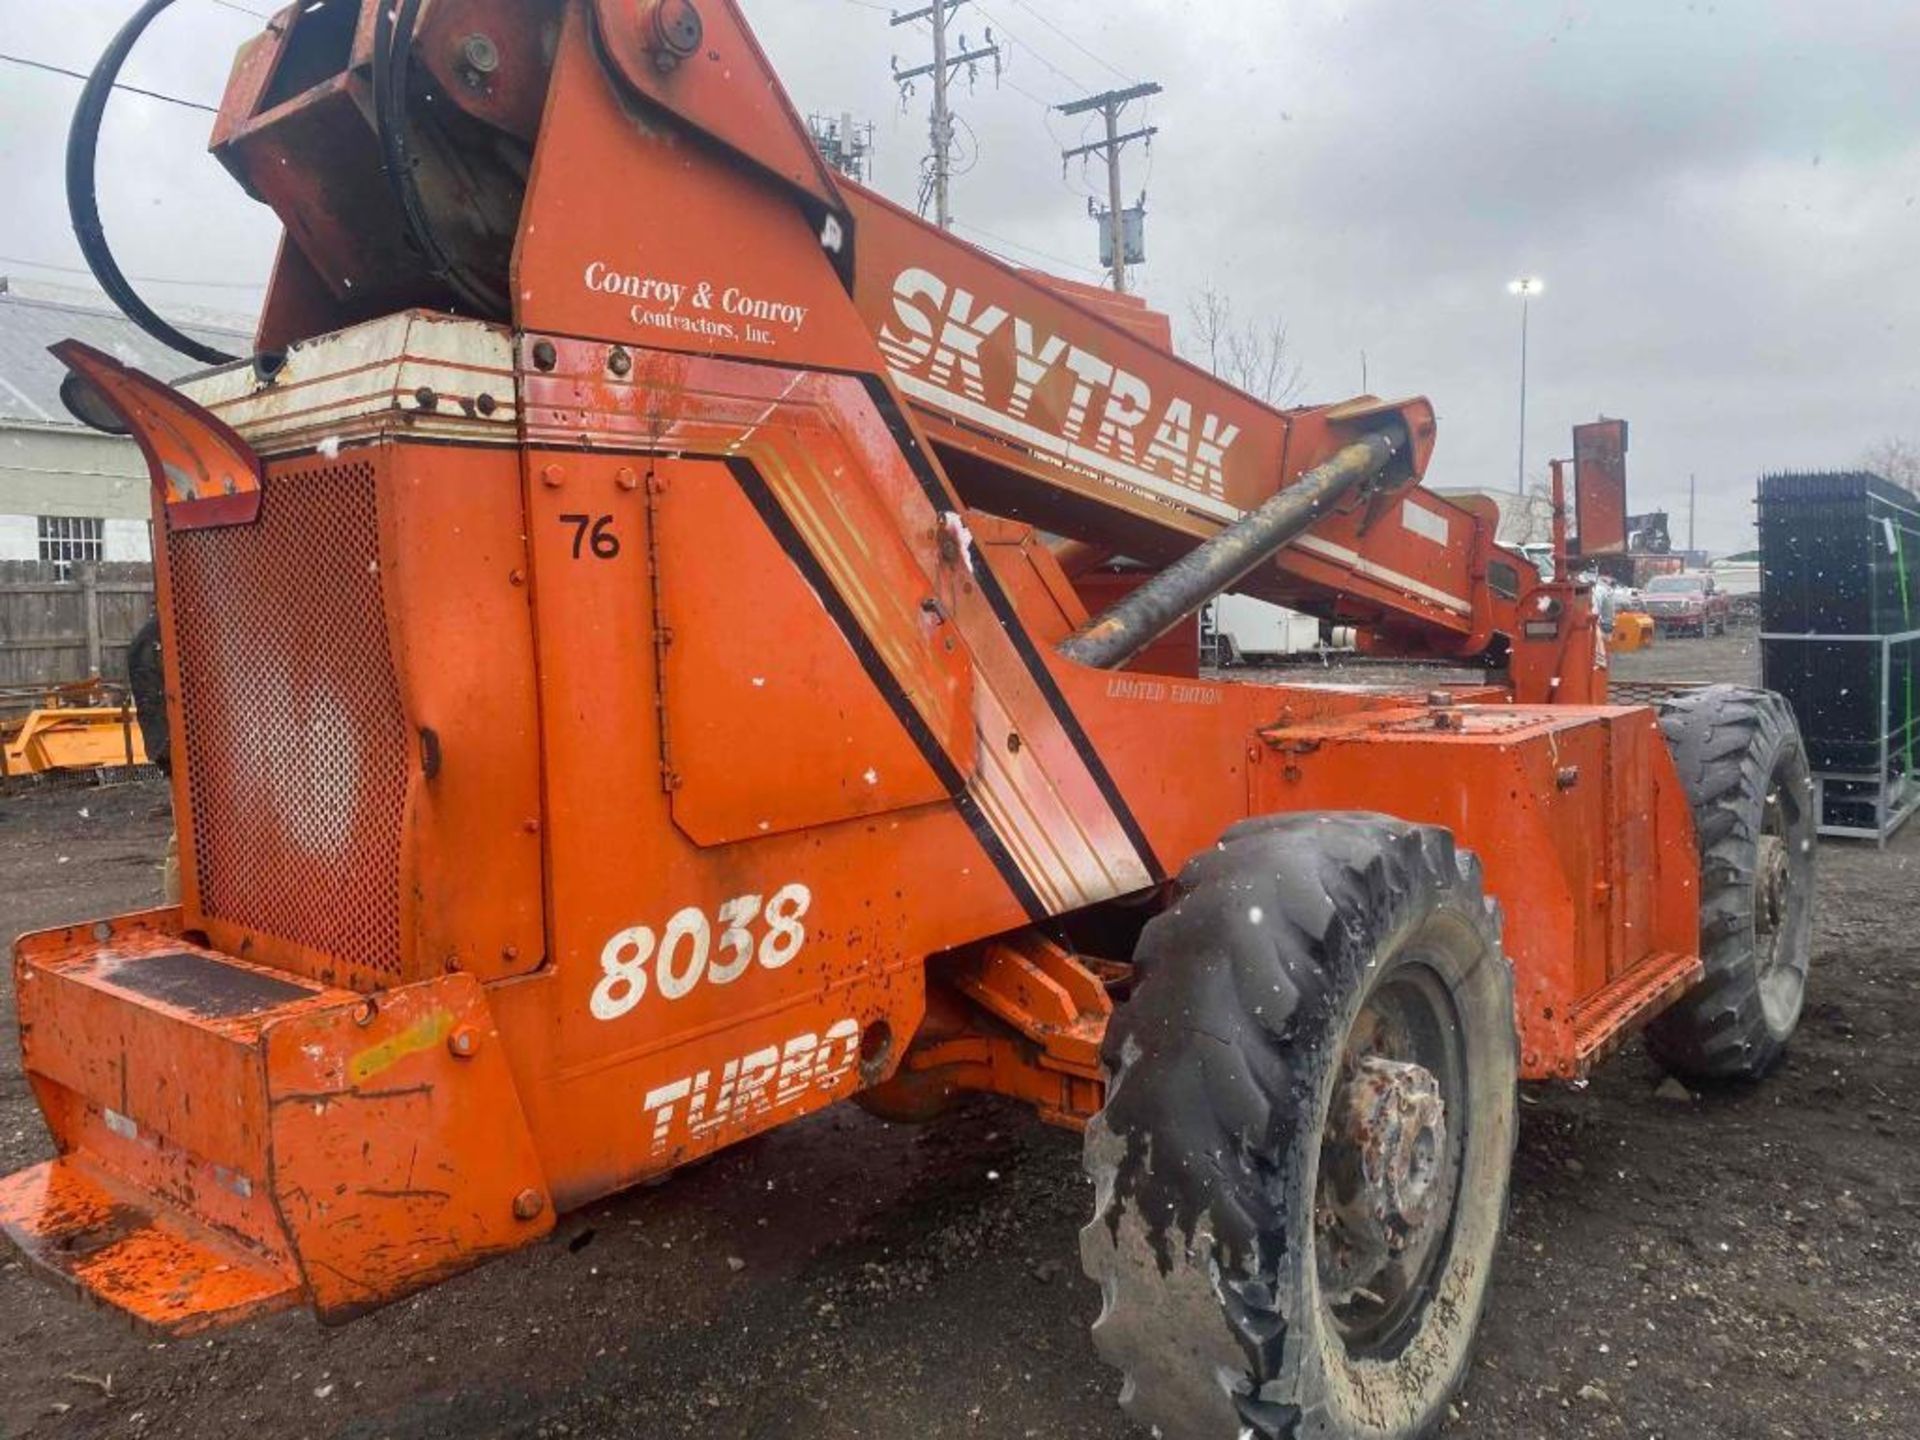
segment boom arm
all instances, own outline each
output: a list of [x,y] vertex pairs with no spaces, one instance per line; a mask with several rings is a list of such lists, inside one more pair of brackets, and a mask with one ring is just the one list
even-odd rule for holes
[[[640,344],[884,373],[911,409],[966,504],[1157,566],[1171,566],[1349,446],[1386,430],[1408,439],[1386,474],[1347,493],[1305,532],[1235,582],[1240,590],[1359,629],[1376,652],[1466,658],[1527,641],[1519,604],[1536,580],[1522,559],[1496,545],[1494,517],[1420,490],[1436,432],[1426,400],[1275,410],[1177,357],[1168,322],[1135,300],[1005,264],[825,168],[733,0],[577,0],[578,22],[595,30],[594,65],[553,59],[565,6],[552,1],[438,0],[419,25],[409,134],[418,204],[377,203],[388,136],[364,137],[393,107],[369,107],[379,52],[372,0],[351,32],[297,9],[243,56],[216,133],[216,153],[287,221],[289,237],[261,336],[268,349],[408,303],[449,306],[442,274],[406,257],[440,250],[476,274],[498,274],[506,216],[517,214],[512,316],[519,328],[603,334],[611,312],[628,318]],[[717,247],[748,278],[740,320],[694,310]],[[628,114],[683,138],[672,169],[641,163],[625,133]],[[289,99],[285,75],[327,75],[329,58],[342,73]],[[430,245],[408,242],[404,227],[416,215],[435,232]],[[612,90],[619,108],[584,102],[583,90]],[[586,193],[617,176],[619,204]],[[675,218],[636,234],[635,216]],[[349,224],[337,196],[360,195]],[[561,279],[597,303],[554,292]],[[568,86],[566,104],[537,101]]]
[[1511,600],[1488,588],[1489,570],[1500,562],[1517,581],[1517,556],[1499,561],[1491,527],[1481,516],[1414,487],[1431,456],[1436,423],[1424,399],[1390,404],[1371,399],[1285,412],[1266,406],[1174,355],[1168,322],[1125,298],[1009,266],[857,186],[842,181],[859,234],[855,298],[900,390],[911,403],[964,497],[977,506],[1156,564],[1171,564],[1350,444],[1398,420],[1412,445],[1385,485],[1354,499],[1239,583],[1244,592],[1376,632],[1401,652],[1464,655],[1484,650],[1495,631],[1511,631]]

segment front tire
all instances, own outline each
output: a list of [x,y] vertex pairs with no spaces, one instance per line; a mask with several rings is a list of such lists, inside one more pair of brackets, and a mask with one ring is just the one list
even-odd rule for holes
[[1701,983],[1648,1029],[1648,1043],[1656,1058],[1672,1072],[1697,1080],[1758,1079],[1777,1064],[1800,1021],[1810,963],[1817,823],[1809,763],[1789,704],[1772,692],[1722,685],[1680,695],[1661,706],[1660,723],[1693,810],[1701,867],[1700,952],[1706,968]]
[[1465,1377],[1504,1218],[1516,1126],[1517,1049],[1512,974],[1499,946],[1498,916],[1483,898],[1479,864],[1444,831],[1371,815],[1300,815],[1249,821],[1184,870],[1177,902],[1142,932],[1134,996],[1115,1017],[1105,1043],[1108,1101],[1087,1132],[1086,1163],[1097,1189],[1095,1217],[1082,1233],[1082,1260],[1104,1294],[1095,1345],[1125,1376],[1122,1406],[1168,1440],[1412,1440],[1430,1433]]

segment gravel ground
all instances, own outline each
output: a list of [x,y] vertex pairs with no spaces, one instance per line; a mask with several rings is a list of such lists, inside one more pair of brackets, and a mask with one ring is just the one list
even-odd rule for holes
[[[619,1198],[566,1221],[554,1240],[337,1332],[291,1315],[202,1341],[159,1343],[71,1302],[0,1252],[0,1437],[533,1437],[1086,1437],[1130,1437],[1085,1332],[1099,1302],[1075,1262],[1074,1235],[1090,1204],[1072,1137],[1046,1129],[1013,1106],[982,1102],[936,1129],[895,1128],[847,1107],[741,1147],[660,1187]],[[1833,845],[1824,850],[1813,1001],[1787,1064],[1769,1083],[1675,1102],[1655,1096],[1661,1076],[1636,1048],[1616,1059],[1586,1089],[1526,1093],[1513,1210],[1478,1367],[1446,1435],[1479,1439],[1908,1440],[1920,1429],[1920,1050],[1901,1037],[1920,1000],[1912,934],[1920,932],[1919,826],[1885,852]],[[0,931],[16,931],[151,903],[168,824],[163,790],[140,786],[38,789],[0,799]],[[0,1170],[42,1159],[49,1145],[19,1070],[9,981],[0,992]],[[1626,679],[1752,679],[1752,643],[1740,638],[1670,642],[1619,663]]]

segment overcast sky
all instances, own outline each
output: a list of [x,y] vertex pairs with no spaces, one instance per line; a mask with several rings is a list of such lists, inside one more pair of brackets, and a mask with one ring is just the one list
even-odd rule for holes
[[[1061,169],[1058,148],[1080,142],[1083,121],[1050,114],[1046,106],[1133,79],[1158,80],[1167,92],[1133,117],[1161,127],[1152,152],[1129,152],[1128,195],[1148,191],[1150,260],[1138,280],[1149,300],[1180,318],[1193,291],[1212,283],[1247,317],[1284,317],[1314,400],[1357,394],[1364,351],[1376,393],[1432,395],[1443,422],[1432,484],[1512,486],[1516,464],[1519,313],[1506,282],[1533,273],[1548,283],[1534,309],[1528,467],[1570,450],[1569,427],[1603,413],[1631,419],[1633,508],[1670,507],[1684,539],[1687,475],[1700,478],[1700,543],[1724,550],[1747,545],[1754,477],[1764,469],[1843,466],[1888,435],[1920,436],[1920,5],[1900,0],[1191,0],[974,0],[956,23],[976,45],[991,24],[1010,66],[960,94],[966,169],[955,199],[965,235],[1021,261],[1093,279],[1095,229],[1084,208],[1093,173]],[[102,165],[106,220],[129,273],[197,286],[153,285],[153,297],[244,310],[259,297],[277,228],[204,154],[207,114],[124,95],[114,103]],[[911,204],[925,141],[925,87],[903,108],[888,65],[926,59],[924,27],[891,28],[886,6],[864,0],[745,0],[800,109],[855,113],[876,123],[879,187]],[[21,263],[80,264],[65,218],[60,159],[77,83],[0,63],[0,272],[71,280]],[[216,0],[179,0],[124,78],[197,101],[217,102],[233,50],[260,22]],[[134,0],[0,0],[0,51],[85,70]]]

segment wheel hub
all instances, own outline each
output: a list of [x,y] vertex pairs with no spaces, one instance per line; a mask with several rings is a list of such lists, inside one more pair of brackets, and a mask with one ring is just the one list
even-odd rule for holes
[[1384,1273],[1426,1237],[1445,1201],[1446,1107],[1440,1080],[1423,1065],[1373,1054],[1354,1062],[1330,1112],[1324,1159],[1327,1169],[1319,1216],[1322,1283],[1334,1305],[1386,1299],[1372,1288]]
[[1786,916],[1790,884],[1790,870],[1788,848],[1784,839],[1775,835],[1765,835],[1759,840],[1755,882],[1755,916],[1760,936],[1771,936],[1778,932]]
[[1363,1186],[1360,1198],[1370,1221],[1380,1228],[1390,1253],[1403,1252],[1413,1235],[1431,1221],[1439,1191],[1440,1163],[1446,1151],[1445,1106],[1438,1079],[1421,1065],[1371,1055],[1360,1062],[1347,1089],[1346,1131],[1359,1156]]

